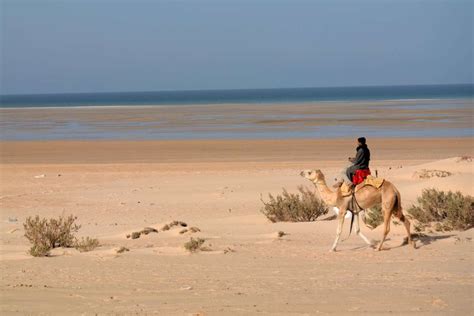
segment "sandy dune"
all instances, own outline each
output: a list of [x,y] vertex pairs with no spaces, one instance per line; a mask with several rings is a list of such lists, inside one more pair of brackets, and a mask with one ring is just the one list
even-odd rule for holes
[[[353,141],[339,140],[333,145],[319,141],[246,142],[184,142],[154,143],[154,150],[141,156],[133,146],[146,146],[151,144],[111,143],[2,143],[0,250],[0,311],[4,314],[87,314],[238,315],[388,314],[465,315],[472,313],[473,273],[472,231],[430,234],[417,242],[418,250],[403,246],[404,230],[400,225],[393,225],[384,252],[375,252],[354,235],[340,245],[337,253],[328,253],[335,234],[336,221],[325,220],[309,223],[270,223],[260,212],[260,194],[279,193],[283,187],[294,193],[298,185],[313,185],[298,175],[301,169],[317,167],[324,171],[330,183],[344,162],[344,158],[353,153]],[[457,190],[473,196],[473,161],[456,158],[462,155],[472,155],[472,138],[435,140],[374,140],[371,146],[375,157],[372,166],[380,175],[389,179],[400,189],[404,208],[412,204],[423,188],[434,187],[445,190]],[[37,214],[48,217],[74,213],[82,227],[78,236],[98,237],[103,245],[92,252],[80,253],[73,249],[55,249],[51,258],[33,258],[26,254],[29,245],[23,234],[22,223],[26,217]],[[180,220],[199,228],[201,232],[180,234],[181,227],[146,235],[134,240],[125,238],[127,234],[148,227],[159,228],[173,220]],[[205,238],[210,251],[188,254],[182,246],[191,236]],[[452,174],[445,177],[421,178],[416,175],[423,170],[442,170]],[[362,227],[364,234],[377,241],[381,235],[380,227],[374,230]],[[117,146],[122,146],[127,154],[117,158]],[[118,254],[116,250],[123,246],[131,250]],[[276,237],[279,230],[288,233],[282,238]],[[284,156],[284,148],[291,148],[288,155]]]

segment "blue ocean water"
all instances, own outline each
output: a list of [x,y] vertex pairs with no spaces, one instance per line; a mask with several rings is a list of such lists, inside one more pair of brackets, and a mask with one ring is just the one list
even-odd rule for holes
[[17,95],[0,95],[0,108],[40,107],[63,107],[86,106],[112,106],[123,105],[130,106],[153,105],[179,105],[202,104],[251,103],[274,103],[297,102],[328,101],[386,100],[395,99],[432,99],[455,98],[473,98],[474,84],[460,84],[456,85],[435,85],[347,87],[311,88],[254,89],[238,90],[214,90],[180,91],[142,92],[57,94]]

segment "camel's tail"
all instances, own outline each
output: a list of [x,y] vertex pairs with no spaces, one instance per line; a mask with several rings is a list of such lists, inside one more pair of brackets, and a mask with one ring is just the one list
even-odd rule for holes
[[403,221],[404,216],[402,211],[401,198],[400,192],[397,189],[396,192],[396,199],[395,203],[393,207],[393,215],[394,215],[399,218]]

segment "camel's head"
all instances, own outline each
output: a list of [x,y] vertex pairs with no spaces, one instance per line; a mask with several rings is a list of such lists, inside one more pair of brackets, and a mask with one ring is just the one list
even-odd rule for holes
[[305,170],[301,171],[300,175],[305,178],[311,181],[315,182],[317,181],[324,180],[324,176],[322,172],[318,169],[319,170]]

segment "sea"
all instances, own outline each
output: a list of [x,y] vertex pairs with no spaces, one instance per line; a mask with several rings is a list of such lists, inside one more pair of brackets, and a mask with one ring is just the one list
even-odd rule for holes
[[[27,95],[0,95],[0,141],[61,140],[167,140],[190,139],[260,139],[317,138],[340,138],[361,136],[374,137],[473,137],[474,123],[473,84],[447,85],[387,86],[310,88],[178,91],[98,93],[45,94]],[[244,104],[259,107],[275,104],[288,104],[290,110],[277,115],[269,108],[258,116],[249,116],[225,110],[215,114],[200,110],[199,105],[216,105],[222,110],[228,105]],[[138,115],[143,107],[156,107],[164,108],[184,106],[192,106],[186,118],[178,118],[175,125],[163,118],[149,118]],[[60,117],[47,114],[56,109],[101,109],[102,116],[85,120],[68,111]],[[375,108],[371,124],[360,124],[361,115],[356,108],[365,102],[381,106]],[[401,124],[386,126],[381,122],[392,119],[383,113],[397,113],[398,110],[413,113],[406,116],[408,123],[404,124],[403,119],[397,118]],[[292,113],[291,106],[306,103],[312,107],[311,116]],[[133,108],[136,117],[125,118],[121,115],[103,115],[104,111],[111,114],[117,113],[124,108]],[[319,113],[318,108],[321,104],[335,106],[335,112],[330,114]],[[354,101],[354,109],[349,116],[338,109],[341,104],[352,104]],[[322,124],[305,124],[305,120],[326,120]],[[265,124],[269,121],[288,122],[277,124]],[[241,118],[228,118],[233,115]]]
[[257,89],[216,90],[136,92],[92,93],[44,94],[9,95],[0,95],[0,108],[38,107],[121,106],[168,105],[228,104],[247,103],[255,104],[330,101],[392,100],[417,99],[430,99],[473,98],[474,84],[458,84],[456,85],[427,85],[393,86],[340,87]]

